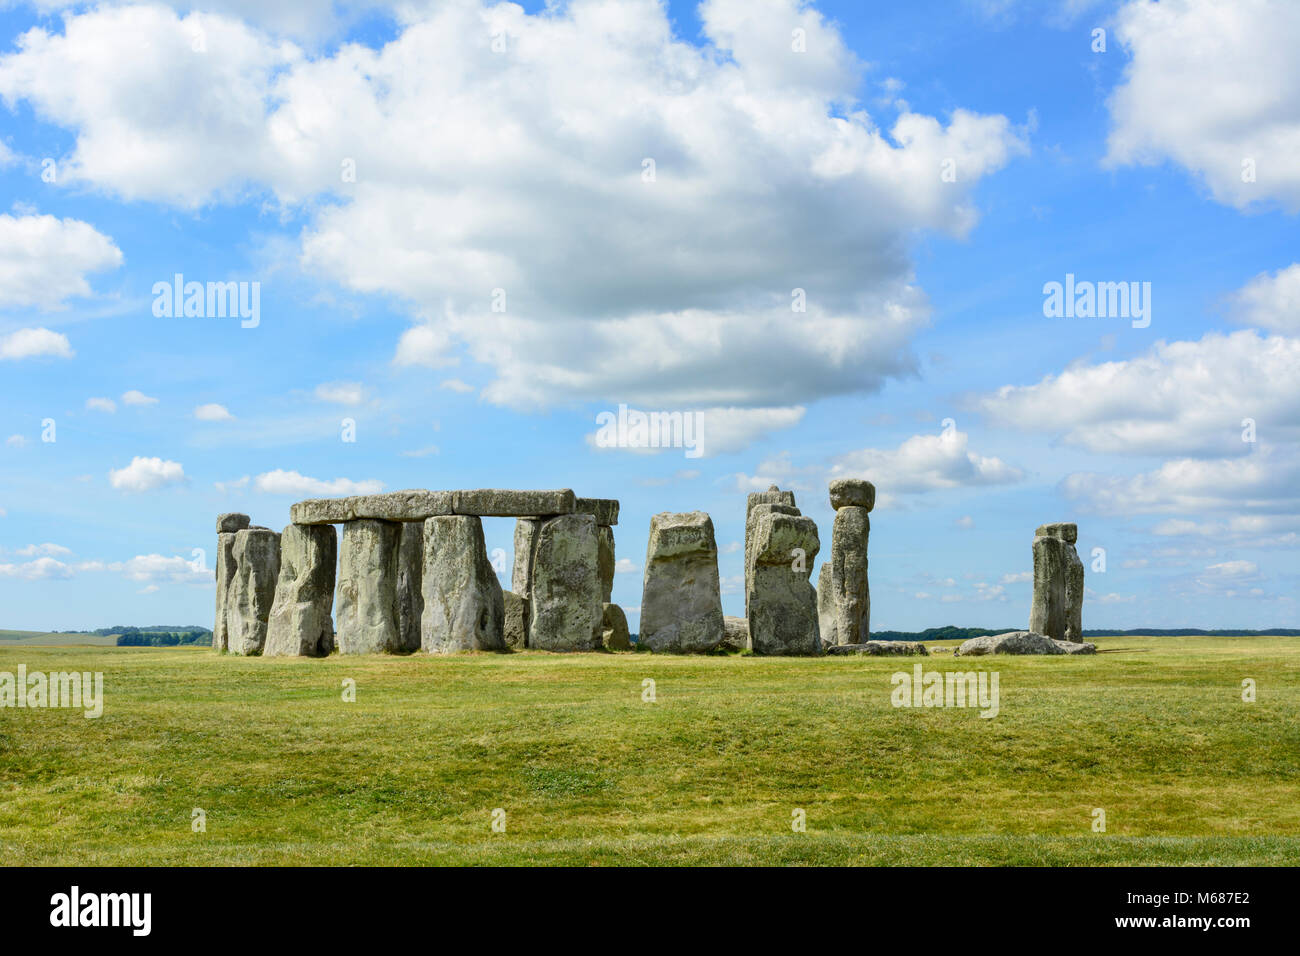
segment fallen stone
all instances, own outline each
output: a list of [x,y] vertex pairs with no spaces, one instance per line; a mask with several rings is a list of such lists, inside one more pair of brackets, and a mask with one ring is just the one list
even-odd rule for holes
[[723,620],[724,628],[724,638],[718,649],[730,652],[742,652],[750,649],[748,623],[745,618],[732,616],[724,616]]
[[218,536],[218,545],[216,559],[216,590],[215,621],[213,631],[213,649],[217,652],[227,651],[229,642],[228,613],[228,605],[230,589],[236,572],[236,565],[234,557],[235,532],[220,532]]
[[[870,527],[868,508],[855,505],[840,505],[834,516],[830,562],[822,565],[824,571],[818,585],[829,584],[829,594],[824,601],[819,591],[819,621],[828,610],[833,623],[830,634],[822,633],[824,643],[843,644],[858,644],[870,639],[870,598],[868,576],[868,546]],[[824,570],[828,564],[831,570],[828,576]]]
[[504,633],[504,595],[487,553],[480,518],[470,515],[433,516],[424,523],[424,543],[422,647],[425,652],[442,654],[470,650],[498,651],[506,649]]
[[828,655],[911,656],[929,656],[930,652],[922,642],[871,640],[865,642],[850,644],[828,645],[825,650]]
[[269,615],[273,604],[280,567],[280,536],[270,530],[249,528],[236,533],[232,553],[236,569],[227,594],[228,651],[233,654],[248,656],[261,655],[265,645]]
[[512,590],[503,590],[504,621],[503,626],[503,637],[506,647],[512,650],[524,650],[527,645],[527,631],[529,611],[528,600]]
[[643,585],[639,642],[657,653],[701,653],[716,650],[724,640],[725,633],[721,603],[716,544],[712,521],[705,512],[696,511],[688,513],[666,512],[654,515],[651,520]]
[[605,649],[613,651],[624,651],[632,649],[629,630],[625,614],[619,605],[607,602],[603,604],[602,627],[602,643]]
[[289,524],[280,535],[280,567],[273,604],[269,616],[264,656],[296,656],[327,657],[334,648],[334,630],[331,616],[334,598],[337,552],[337,535],[333,525],[303,526]]
[[874,484],[862,479],[841,478],[829,481],[830,504],[837,510],[847,507],[862,507],[869,513],[874,507],[876,492]]
[[1065,652],[1056,641],[1042,634],[1031,631],[1012,631],[997,635],[990,635],[970,639],[961,644],[954,654],[958,656],[980,656],[994,654],[1036,655],[1059,655]]
[[753,569],[748,591],[748,620],[753,652],[759,655],[817,655],[822,653],[816,594],[809,580],[820,546],[815,522],[807,517],[771,512],[759,515],[754,524]]
[[1077,642],[1061,640],[1055,642],[1060,649],[1066,654],[1081,655],[1096,654],[1096,645],[1089,642]]
[[597,525],[612,526],[617,525],[620,507],[619,501],[614,499],[584,498],[576,498],[574,512],[592,514],[596,519]]
[[597,532],[599,549],[598,554],[598,570],[601,586],[602,600],[607,603],[611,600],[616,564],[615,545],[612,527],[604,525],[598,525]]
[[572,489],[564,489],[548,491],[527,491],[492,489],[459,490],[453,493],[452,511],[458,515],[513,517],[548,516],[574,513],[576,500]]
[[396,594],[400,651],[406,653],[418,651],[422,645],[423,589],[424,544],[423,539],[423,521],[410,521],[401,523],[399,549]]
[[249,527],[250,519],[248,515],[239,513],[224,513],[217,516],[216,528],[217,534],[226,533],[236,533]]
[[544,521],[538,531],[532,571],[532,581],[529,599],[530,616],[528,646],[533,649],[556,651],[592,651],[600,648],[603,617],[603,606],[598,568],[599,546],[595,518],[587,514],[567,514]]
[[337,639],[339,650],[344,654],[397,653],[402,647],[397,606],[397,588],[401,527],[398,523],[371,519],[359,519],[345,523],[342,537],[337,599]]

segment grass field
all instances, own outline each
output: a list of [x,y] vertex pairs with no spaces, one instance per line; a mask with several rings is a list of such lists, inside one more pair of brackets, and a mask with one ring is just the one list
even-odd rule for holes
[[0,647],[22,645],[69,646],[114,646],[116,642],[116,635],[102,635],[77,633],[71,634],[30,631],[0,630]]
[[[0,865],[31,864],[933,864],[1300,864],[1300,638],[1124,638],[1100,639],[1097,657],[958,659],[683,657],[523,654],[393,658],[242,659],[189,648],[0,647],[0,671],[103,671],[106,708],[98,720],[67,710],[0,709]],[[927,670],[991,670],[1000,674],[1000,714],[983,720],[974,709],[893,708],[890,675],[921,660]],[[1257,702],[1242,702],[1244,678],[1257,681]],[[193,808],[206,813],[206,832],[192,832]],[[644,679],[655,680],[656,703],[642,702]],[[341,699],[344,679],[356,680],[356,702]],[[1092,832],[1096,807],[1106,813],[1106,833]],[[796,809],[806,811],[807,832],[791,830]],[[496,808],[505,810],[505,833],[491,830]]]

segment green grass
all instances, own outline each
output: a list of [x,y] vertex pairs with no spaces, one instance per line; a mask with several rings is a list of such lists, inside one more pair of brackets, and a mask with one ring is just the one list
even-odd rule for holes
[[53,646],[114,646],[118,635],[99,635],[87,633],[57,633],[33,631],[0,630],[0,646],[34,645]]
[[[0,647],[0,670],[102,670],[107,704],[98,721],[64,710],[0,709],[0,864],[365,864],[474,863],[657,864],[1300,864],[1300,638],[1122,638],[1101,639],[1096,657],[920,659],[928,670],[997,670],[1002,712],[989,721],[970,709],[894,709],[889,676],[918,659],[844,658],[802,659],[523,654],[393,658],[239,659],[200,649]],[[1242,678],[1258,681],[1257,702],[1241,701]],[[207,832],[191,832],[191,810],[206,810]],[[644,678],[656,680],[657,703],[641,702]],[[491,832],[493,808],[506,810],[506,833]],[[1107,833],[1092,832],[1093,808],[1106,810]],[[356,680],[356,703],[341,700],[343,678]],[[807,813],[807,833],[790,829],[796,807]]]

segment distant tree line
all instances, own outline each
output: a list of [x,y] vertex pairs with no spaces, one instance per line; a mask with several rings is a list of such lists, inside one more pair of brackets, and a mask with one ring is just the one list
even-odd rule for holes
[[96,630],[96,634],[117,635],[116,646],[140,646],[161,647],[195,645],[200,646],[212,646],[212,632],[208,629],[196,626],[174,629],[144,628],[125,626]]
[[[1085,637],[1123,636],[1300,636],[1300,629],[1274,628],[1266,630],[1173,628],[1168,629],[1139,628],[1130,630],[1107,629],[1084,630]],[[1025,630],[1025,625],[998,629],[968,628],[949,626],[932,628],[917,632],[885,631],[872,631],[870,637],[877,640],[925,641],[934,640],[966,640],[977,637],[994,635],[1016,630]]]

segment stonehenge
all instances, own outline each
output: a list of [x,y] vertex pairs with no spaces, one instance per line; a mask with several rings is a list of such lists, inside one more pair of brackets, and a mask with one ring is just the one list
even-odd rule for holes
[[[547,650],[594,650],[604,646],[631,647],[624,613],[610,602],[615,562],[613,528],[620,516],[617,499],[578,498],[571,489],[529,491],[493,489],[439,491],[410,489],[388,493],[301,501],[290,506],[291,523],[281,535],[251,524],[248,515],[229,513],[218,516],[214,650],[244,655],[321,656],[331,653],[446,653],[462,650],[504,650],[531,647]],[[504,591],[486,554],[481,517],[516,517],[515,558],[510,591]],[[341,540],[333,526],[343,525]]]
[[868,641],[870,633],[870,598],[867,555],[870,524],[869,513],[874,506],[875,488],[871,482],[857,479],[835,479],[830,482],[830,498],[835,514],[832,531],[831,560],[822,564],[818,584],[818,614],[822,640],[825,645],[857,645]]
[[1072,523],[1053,523],[1040,526],[1036,531],[1032,547],[1033,565],[1033,592],[1028,631],[1053,639],[1078,643],[1083,641],[1081,610],[1084,593],[1084,568],[1075,548],[1078,527]]
[[[279,534],[235,512],[217,517],[214,651],[244,656],[324,657],[330,654],[445,654],[463,651],[625,651],[634,649],[625,611],[612,601],[616,560],[613,528],[619,517],[618,500],[576,497],[572,490],[532,491],[489,489],[445,491],[413,489],[388,493],[302,501],[291,506],[291,523]],[[866,479],[839,478],[828,483],[833,520],[829,560],[822,562],[816,589],[810,578],[821,547],[817,524],[797,508],[794,493],[774,487],[746,496],[743,562],[744,617],[725,616],[713,519],[703,511],[658,513],[650,521],[636,646],[657,653],[750,653],[762,656],[867,656],[927,653],[923,645],[871,639],[868,546],[876,488]],[[990,653],[1089,654],[1096,648],[1082,640],[1083,565],[1076,551],[1077,525],[1051,522],[1036,529],[1033,545],[1033,596],[1028,630],[969,641],[956,652],[964,657]],[[509,590],[504,589],[487,554],[482,517],[514,517],[514,561]]]
[[710,517],[702,511],[686,513],[661,512],[651,519],[644,576],[639,641],[655,652],[696,653],[716,650],[725,638],[714,528]]

